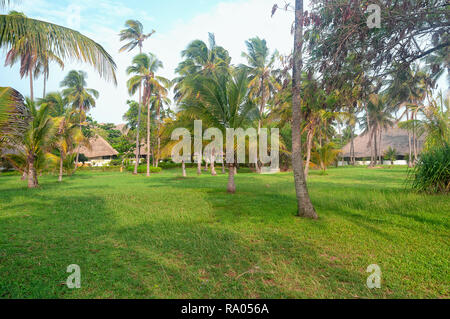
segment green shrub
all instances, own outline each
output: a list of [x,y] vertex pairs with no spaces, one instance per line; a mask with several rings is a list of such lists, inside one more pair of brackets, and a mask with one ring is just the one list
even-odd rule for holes
[[122,159],[114,159],[110,161],[109,166],[121,166],[122,164]]
[[179,167],[181,167],[181,164],[176,163],[172,162],[162,162],[158,164],[158,168],[159,167],[163,169],[171,169]]
[[450,190],[450,145],[446,143],[446,145],[432,149],[421,154],[419,161],[414,168],[410,171],[409,178],[413,189],[429,193],[448,193]]
[[[138,173],[141,174],[146,173],[147,171],[147,166],[145,165],[142,165],[138,166]],[[162,170],[162,168],[160,167],[150,167],[150,172],[153,173],[160,173]],[[128,166],[127,169],[129,172],[133,172],[134,170],[134,166]]]

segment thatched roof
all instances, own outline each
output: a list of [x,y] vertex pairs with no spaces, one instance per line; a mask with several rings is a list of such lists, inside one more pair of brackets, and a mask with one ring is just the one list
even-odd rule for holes
[[80,149],[80,153],[83,154],[88,158],[93,158],[97,157],[110,156],[118,155],[118,152],[104,139],[101,136],[97,135],[89,140],[91,147],[90,151],[87,147],[82,146]]
[[127,135],[130,129],[127,126],[127,124],[117,124],[115,127],[116,130],[120,131],[123,135]]
[[[391,147],[397,151],[397,155],[401,156],[405,156],[409,154],[408,134],[407,130],[398,128],[399,127],[394,127],[382,131],[381,148],[381,153],[383,154]],[[364,134],[359,136],[354,139],[355,157],[360,158],[371,157],[371,150],[369,144],[369,134]],[[342,157],[350,157],[351,141],[342,149]],[[419,152],[422,150],[424,142],[424,135],[418,139]]]

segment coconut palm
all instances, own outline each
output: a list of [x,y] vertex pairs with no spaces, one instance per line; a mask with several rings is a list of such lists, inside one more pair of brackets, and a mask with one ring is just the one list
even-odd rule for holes
[[49,114],[53,117],[57,117],[64,116],[69,106],[68,99],[65,97],[59,92],[52,92],[47,94],[44,98],[40,99],[38,99],[37,104],[40,106],[46,104],[49,106]]
[[[65,114],[62,116],[54,118],[55,135],[53,139],[52,143],[59,151],[59,176],[58,181],[61,182],[63,175],[63,164],[65,160],[68,156],[74,152],[76,145],[82,144],[89,147],[88,139],[84,137],[80,128],[76,122],[75,115],[75,111],[67,110]],[[70,160],[73,161],[73,156]]]
[[71,29],[47,22],[29,18],[21,14],[0,15],[0,46],[7,51],[12,51],[29,52],[24,60],[23,66],[27,66],[36,62],[40,57],[43,62],[44,57],[52,55],[63,61],[67,59],[83,61],[95,67],[101,76],[116,83],[116,77],[115,73],[116,65],[110,55],[105,51],[103,47],[89,38]]
[[26,108],[23,96],[17,91],[8,87],[0,87],[0,150],[4,147],[22,136],[24,132],[28,127],[29,113],[28,109]]
[[[275,79],[272,74],[275,61],[278,54],[276,50],[271,56],[265,40],[255,37],[246,41],[247,51],[242,53],[242,56],[247,59],[248,65],[243,65],[239,66],[248,70],[251,80],[249,84],[251,89],[251,96],[256,98],[260,105],[259,109],[260,115],[264,114],[267,102],[269,100],[270,96],[274,89],[274,85]],[[258,119],[258,135],[260,132],[262,119]],[[261,172],[259,164],[255,165],[257,172]]]
[[[65,88],[62,92],[63,96],[67,99],[68,103],[72,106],[72,109],[78,112],[80,131],[86,118],[86,112],[96,105],[95,99],[99,98],[99,93],[94,89],[86,88],[87,84],[86,81],[87,75],[85,72],[72,70],[66,76],[63,80],[60,85]],[[77,149],[76,161],[76,165],[75,169],[77,169],[79,160],[79,156],[80,144]]]
[[48,113],[48,106],[43,106],[37,109],[34,102],[29,99],[27,99],[26,105],[30,114],[31,119],[28,127],[19,143],[15,145],[15,154],[6,154],[6,159],[19,171],[28,175],[28,188],[34,188],[38,186],[38,172],[43,169],[49,156],[48,152],[50,147],[50,140],[54,133],[52,130],[53,124],[51,118]]
[[294,40],[293,65],[292,103],[292,153],[295,185],[298,211],[298,215],[302,217],[317,219],[318,217],[310,199],[304,174],[303,167],[303,160],[301,134],[302,115],[301,104],[301,90],[302,82],[301,78],[303,59],[302,54],[303,36],[304,38],[303,29],[304,13],[302,0],[295,0],[295,17]]
[[[180,107],[185,112],[193,118],[201,119],[207,126],[219,128],[225,133],[227,128],[244,128],[250,126],[253,121],[258,118],[258,109],[250,97],[249,80],[248,73],[244,70],[240,70],[231,76],[226,74],[217,74],[214,76],[199,76],[189,82],[193,96],[184,99]],[[227,191],[234,194],[236,189],[234,180],[235,168],[235,162],[228,162],[229,171]]]
[[167,94],[167,90],[164,86],[168,86],[170,81],[160,76],[156,76],[156,72],[163,67],[162,63],[154,54],[150,53],[148,54],[138,54],[133,60],[133,65],[127,68],[128,75],[135,75],[128,80],[127,84],[130,94],[134,94],[141,85],[142,83],[144,87],[143,94],[143,104],[147,106],[147,176],[150,176],[150,133],[151,121],[150,123],[151,116],[150,107],[152,95],[158,91],[160,95]]
[[[275,61],[278,54],[276,50],[271,56],[265,40],[255,37],[246,41],[247,51],[242,53],[242,56],[247,59],[248,65],[241,65],[241,67],[247,68],[250,75],[251,80],[249,84],[251,88],[251,96],[257,96],[259,101],[260,107],[259,109],[261,114],[263,114],[267,101],[270,97],[274,84],[273,84],[275,80],[272,74]],[[261,128],[261,118],[258,123],[258,128]]]
[[377,162],[377,154],[380,164],[382,164],[382,153],[381,146],[382,132],[389,127],[392,127],[394,124],[394,119],[392,115],[393,107],[388,104],[388,95],[383,95],[373,94],[369,96],[369,100],[367,104],[367,108],[368,116],[363,117],[362,121],[361,126],[366,134],[370,134],[369,144],[370,142],[372,148],[372,142],[373,144],[375,159],[375,166]]
[[219,72],[227,72],[231,61],[228,51],[222,47],[217,45],[214,34],[212,33],[208,33],[208,44],[201,40],[195,40],[189,44],[187,48],[181,52],[184,59],[177,67],[176,72],[180,75],[174,81],[175,85],[174,89],[175,93],[175,100],[180,101],[189,94],[190,85],[185,85],[188,79],[200,75],[207,76]]
[[120,41],[130,41],[120,48],[119,52],[132,51],[135,47],[139,47],[139,53],[142,53],[143,42],[156,32],[154,30],[146,35],[143,30],[143,26],[141,22],[137,20],[127,20],[125,24],[125,29],[121,30],[119,35],[120,37]]
[[166,79],[159,77],[159,81],[157,77],[155,80],[162,83],[153,87],[154,95],[150,99],[150,103],[155,111],[156,113],[157,137],[157,153],[155,159],[155,167],[158,167],[159,160],[161,159],[161,120],[162,122],[161,114],[161,110],[164,110],[164,106],[168,106],[171,104],[171,100],[168,97],[168,89],[171,83]]
[[337,160],[340,153],[340,152],[336,147],[336,146],[332,141],[321,146],[317,144],[315,149],[313,150],[312,155],[312,162],[316,165],[320,167],[323,173],[325,173],[328,166],[329,166]]

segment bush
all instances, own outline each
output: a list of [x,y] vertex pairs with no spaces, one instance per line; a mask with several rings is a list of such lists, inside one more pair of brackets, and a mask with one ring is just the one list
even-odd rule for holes
[[[147,171],[147,166],[145,165],[142,165],[138,166],[138,173],[141,174],[146,173]],[[150,167],[150,172],[153,173],[160,173],[162,170],[162,168],[160,167]],[[127,167],[127,169],[129,172],[134,172],[134,166],[131,166]]]
[[162,162],[158,164],[158,168],[159,167],[163,169],[171,169],[179,167],[181,167],[181,164],[176,163],[172,162]]
[[109,166],[121,166],[122,164],[122,160],[120,159],[114,159],[110,161]]
[[420,191],[431,193],[448,193],[450,190],[450,145],[446,143],[446,145],[432,149],[421,154],[419,161],[410,173],[410,179],[413,189]]

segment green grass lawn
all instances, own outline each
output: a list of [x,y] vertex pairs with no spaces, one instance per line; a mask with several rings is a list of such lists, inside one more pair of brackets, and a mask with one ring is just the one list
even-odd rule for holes
[[[449,298],[450,271],[449,224],[450,202],[448,196],[415,194],[405,188],[406,168],[389,169],[341,168],[330,170],[325,177],[313,171],[309,183],[312,200],[320,216],[318,221],[306,220],[295,217],[296,204],[292,173],[265,175],[241,173],[236,176],[237,194],[226,194],[226,175],[196,177],[194,168],[188,171],[189,178],[182,179],[180,170],[168,170],[148,178],[127,173],[103,172],[80,172],[58,184],[56,176],[41,176],[39,189],[29,191],[18,176],[0,176],[0,298],[324,298],[373,298],[428,297]],[[382,289],[369,290],[366,286],[366,267],[377,263],[382,269]],[[68,289],[64,284],[68,275],[66,269],[71,263],[81,266],[81,289]]]

